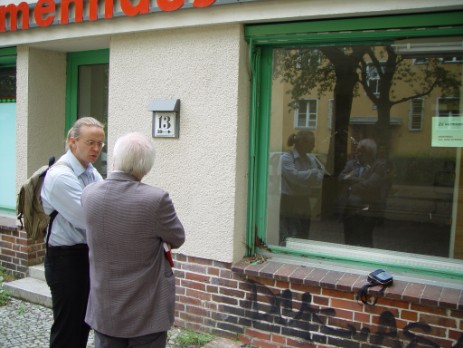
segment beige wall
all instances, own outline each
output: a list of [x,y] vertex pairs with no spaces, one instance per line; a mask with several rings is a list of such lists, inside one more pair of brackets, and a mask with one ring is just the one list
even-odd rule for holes
[[224,261],[231,261],[243,256],[246,225],[245,218],[247,195],[246,190],[248,101],[250,97],[245,55],[246,50],[240,24],[216,26],[213,30],[203,27],[115,36],[111,41],[110,61],[108,137],[110,157],[116,137],[130,131],[140,131],[151,136],[152,115],[147,106],[153,99],[181,99],[180,134],[178,139],[154,138],[157,151],[154,170],[145,178],[145,182],[162,187],[170,193],[179,215],[186,228],[187,238],[181,253]]
[[17,191],[19,191],[19,185],[39,167],[47,163],[50,155],[60,156],[64,150],[64,138],[66,75],[66,55],[63,53],[32,48],[20,45],[17,49],[17,135]]

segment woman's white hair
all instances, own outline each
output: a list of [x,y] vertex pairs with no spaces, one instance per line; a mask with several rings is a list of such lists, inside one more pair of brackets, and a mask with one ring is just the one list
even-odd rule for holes
[[154,157],[155,153],[154,146],[151,140],[142,133],[134,132],[121,136],[116,142],[113,152],[113,169],[119,171],[131,174],[140,180],[150,171],[154,163]]

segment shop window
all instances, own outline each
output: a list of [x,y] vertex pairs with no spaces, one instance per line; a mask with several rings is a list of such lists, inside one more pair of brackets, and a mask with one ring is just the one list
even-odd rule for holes
[[294,113],[295,123],[295,128],[309,128],[313,129],[317,128],[317,100],[311,99],[313,100],[302,100],[297,102],[297,106]]
[[[463,42],[463,29],[458,36],[444,37],[431,29],[419,31],[422,37],[409,40],[407,30],[351,33],[352,39],[348,41],[346,32],[316,36],[307,23],[308,35],[298,32],[292,42],[289,34],[271,44],[271,39],[277,28],[264,38],[262,32],[252,38],[260,72],[253,83],[260,88],[255,105],[260,122],[255,129],[258,135],[266,134],[268,138],[259,137],[255,197],[256,201],[250,233],[258,233],[251,240],[257,240],[267,251],[371,263],[383,262],[391,267],[457,274],[463,279],[463,208],[455,195],[461,195],[460,173],[462,168],[461,137],[443,146],[433,146],[433,139],[440,135],[433,127],[433,118],[440,116],[459,116],[462,63],[446,64],[446,42]],[[316,56],[316,65],[301,66],[300,56]],[[408,130],[419,131],[407,138]],[[303,23],[293,26],[302,31]],[[375,39],[375,43],[368,39],[370,33]],[[388,39],[380,43],[382,35]],[[258,35],[262,35],[261,48]]]
[[409,130],[414,131],[419,131],[422,129],[423,111],[423,106],[424,100],[421,98],[415,98],[410,101],[410,105],[409,126]]
[[11,212],[15,212],[16,202],[16,108],[16,81],[15,52],[11,49],[0,50],[0,166],[3,170],[0,171],[0,211]]

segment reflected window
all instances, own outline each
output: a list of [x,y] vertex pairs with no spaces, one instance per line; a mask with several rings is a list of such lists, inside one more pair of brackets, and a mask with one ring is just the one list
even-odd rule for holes
[[295,111],[295,128],[317,128],[317,100],[313,99],[311,100],[303,100],[298,102]]
[[412,131],[417,131],[421,130],[422,126],[423,112],[423,105],[424,101],[423,98],[415,98],[410,101],[410,108],[409,129]]
[[460,114],[460,102],[458,97],[440,97],[439,99],[438,97],[437,108],[437,112],[439,117],[448,117],[459,116]]

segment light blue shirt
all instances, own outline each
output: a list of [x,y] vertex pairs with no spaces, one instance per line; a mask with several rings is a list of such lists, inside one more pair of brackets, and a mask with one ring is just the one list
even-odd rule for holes
[[297,150],[293,149],[289,152],[283,153],[281,157],[281,170],[282,174],[281,189],[282,193],[285,194],[295,196],[302,196],[310,194],[311,189],[320,187],[322,182],[324,173],[323,170],[311,153],[304,156],[300,155]]
[[[45,213],[50,214],[55,210],[59,212],[53,222],[49,245],[54,246],[70,246],[72,245],[86,243],[86,233],[82,207],[81,204],[81,195],[84,187],[93,182],[103,180],[98,171],[90,163],[86,169],[77,159],[71,151],[67,151],[48,171],[45,178],[41,193],[42,202]],[[66,162],[68,165],[61,164],[58,162]]]

